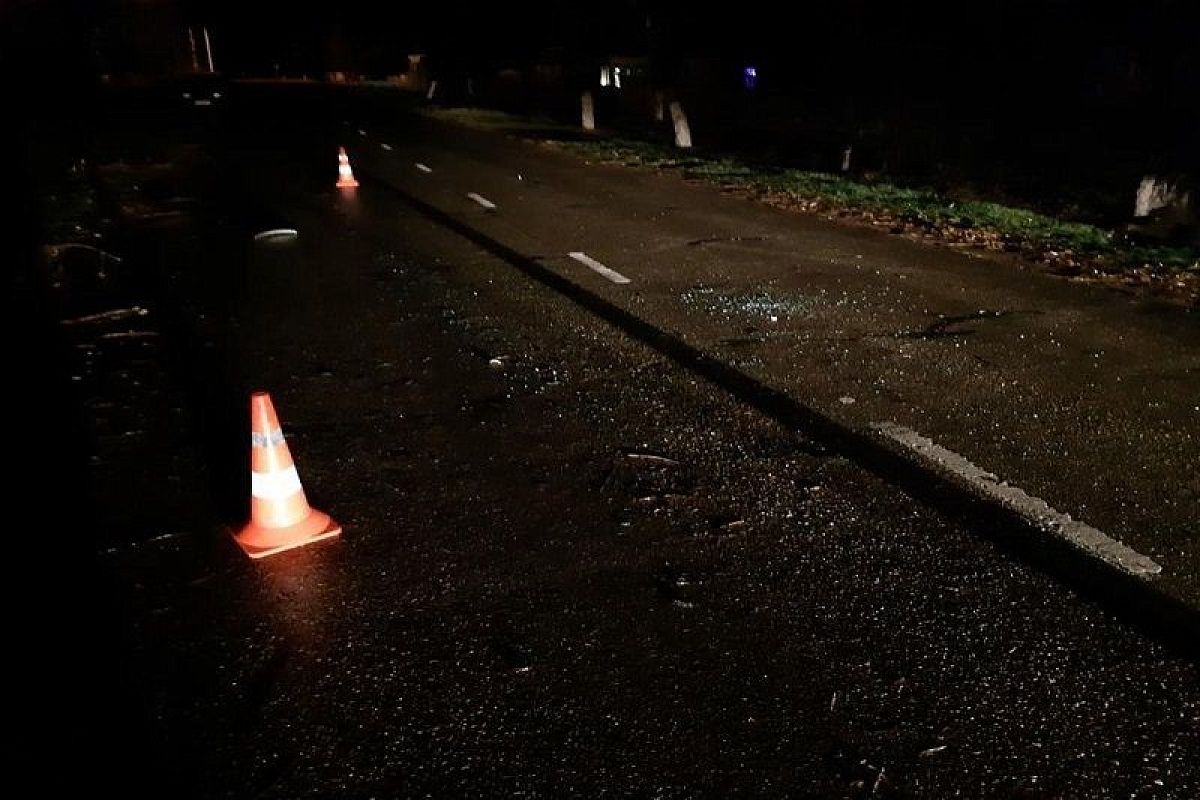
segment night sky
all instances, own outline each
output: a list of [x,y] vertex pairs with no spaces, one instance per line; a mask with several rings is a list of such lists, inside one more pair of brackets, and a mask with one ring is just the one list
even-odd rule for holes
[[791,74],[846,76],[863,85],[912,81],[915,89],[988,87],[1038,78],[1040,83],[1087,92],[1089,83],[1152,80],[1165,89],[1173,81],[1196,79],[1196,3],[1180,0],[1111,4],[1068,0],[893,3],[871,0],[790,4],[784,10],[771,4],[728,4],[719,11],[676,0],[615,0],[603,3],[523,2],[506,3],[460,2],[425,3],[345,1],[322,6],[273,0],[263,2],[127,0],[13,0],[5,4],[6,44],[41,66],[66,68],[74,55],[108,45],[107,61],[136,63],[137,55],[120,51],[120,44],[156,40],[162,47],[183,42],[187,25],[209,25],[216,53],[227,72],[255,73],[280,63],[284,69],[347,69],[384,72],[400,68],[407,52],[437,52],[485,65],[528,62],[555,47],[582,58],[614,53],[722,57],[768,62]]
[[526,68],[541,61],[565,64],[577,86],[595,80],[597,63],[609,55],[650,56],[660,82],[681,84],[681,65],[694,58],[722,61],[733,76],[743,63],[759,67],[761,93],[795,97],[832,108],[853,106],[855,115],[1003,122],[1002,137],[1019,137],[1030,127],[1089,133],[1123,143],[1146,135],[1149,153],[1166,147],[1186,159],[1200,130],[1200,48],[1196,48],[1197,4],[1191,0],[1153,0],[1116,4],[1071,0],[894,3],[872,0],[789,4],[727,4],[717,9],[676,0],[614,0],[605,3],[523,2],[371,2],[351,0],[321,6],[272,0],[261,2],[161,0],[13,0],[5,5],[5,74],[24,77],[13,88],[32,106],[53,105],[48,96],[78,96],[102,74],[168,73],[188,68],[186,28],[209,27],[217,69],[231,76],[323,75],[331,69],[379,78],[405,70],[408,53],[426,53],[435,73],[483,78],[501,68]]

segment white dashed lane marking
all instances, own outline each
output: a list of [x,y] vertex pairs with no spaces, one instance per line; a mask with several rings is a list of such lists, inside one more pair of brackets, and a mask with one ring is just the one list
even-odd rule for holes
[[587,255],[586,253],[576,251],[568,253],[569,257],[583,264],[607,279],[618,284],[627,284],[631,282],[630,279],[611,269]]
[[425,164],[419,162],[415,162],[414,165],[417,169],[425,173],[431,173],[433,170]]
[[476,193],[472,192],[465,195],[470,199],[477,203],[484,208],[488,210],[494,210],[497,208],[496,204]]

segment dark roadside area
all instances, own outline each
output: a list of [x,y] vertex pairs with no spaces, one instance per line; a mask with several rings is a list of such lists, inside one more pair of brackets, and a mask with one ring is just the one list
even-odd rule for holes
[[[351,199],[331,192],[338,103],[306,96],[254,96],[206,139],[190,129],[174,134],[197,166],[102,203],[127,206],[110,242],[130,281],[102,307],[73,309],[71,319],[134,306],[147,313],[54,327],[61,344],[36,361],[63,388],[33,419],[80,421],[60,452],[79,452],[80,524],[91,535],[70,540],[81,557],[64,606],[38,685],[72,687],[54,698],[66,720],[97,719],[87,752],[96,768],[77,782],[141,783],[158,795],[209,797],[569,795],[758,796],[1191,796],[1200,737],[1196,667],[819,445],[773,423],[586,316],[366,185]],[[246,512],[245,393],[271,389],[312,502],[346,525],[345,538],[251,565],[218,526],[238,524]],[[135,163],[152,129],[117,120],[107,141]],[[287,223],[302,233],[293,243],[253,244],[253,232]],[[99,186],[140,185],[108,176]]]
[[938,184],[918,175],[892,175],[874,170],[837,170],[833,164],[800,166],[777,147],[761,149],[720,142],[683,149],[673,146],[668,128],[620,116],[610,125],[588,132],[562,115],[514,114],[490,108],[467,105],[429,108],[424,112],[435,118],[478,129],[499,132],[575,154],[591,162],[671,174],[785,211],[881,231],[922,243],[1031,265],[1069,282],[1095,284],[1135,296],[1150,296],[1195,309],[1200,300],[1200,229],[1159,212],[1144,219],[1130,219],[1109,197],[1106,211],[1085,212],[1055,191],[1051,170],[1039,176],[1037,191],[1012,198],[996,187],[987,191],[953,179]]
[[90,422],[84,396],[74,378],[72,343],[58,320],[64,315],[63,298],[53,289],[43,245],[70,240],[92,244],[94,232],[74,231],[75,210],[62,214],[46,196],[57,192],[74,161],[89,153],[77,116],[92,117],[94,96],[84,87],[70,83],[80,50],[64,49],[52,63],[35,54],[39,41],[22,39],[15,5],[0,12],[0,61],[10,114],[0,135],[11,160],[8,185],[13,199],[0,232],[0,251],[3,255],[4,339],[10,467],[6,480],[10,575],[6,583],[10,628],[9,688],[10,756],[21,783],[42,794],[86,793],[104,787],[149,797],[163,775],[159,766],[141,757],[152,746],[137,684],[126,666],[131,639],[124,624],[118,585],[100,565],[100,516],[89,492]]

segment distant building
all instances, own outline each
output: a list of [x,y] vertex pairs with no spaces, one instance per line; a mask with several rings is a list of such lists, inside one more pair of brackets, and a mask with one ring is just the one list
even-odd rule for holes
[[627,89],[640,85],[645,85],[649,77],[649,58],[642,56],[632,56],[614,55],[608,57],[600,67],[599,76],[599,85],[603,88],[611,88],[617,90]]

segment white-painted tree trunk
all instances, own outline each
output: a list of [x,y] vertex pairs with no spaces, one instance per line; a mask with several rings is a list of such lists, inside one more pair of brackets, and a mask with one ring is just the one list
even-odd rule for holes
[[591,91],[583,91],[581,99],[581,120],[582,128],[586,131],[595,131],[595,122],[594,99]]
[[192,72],[199,72],[200,68],[197,51],[196,43],[193,28],[190,27],[187,29],[188,35],[192,68]]
[[665,119],[665,108],[664,95],[662,91],[655,91],[654,96],[654,118],[656,122],[663,122]]
[[209,74],[215,72],[214,62],[212,52],[211,43],[207,27],[203,27],[202,30],[208,69]]
[[842,155],[841,172],[849,172],[851,166],[852,146],[847,146],[843,151]]
[[1137,190],[1135,201],[1134,218],[1146,218],[1159,209],[1171,209],[1184,208],[1189,204],[1190,198],[1189,193],[1183,191],[1176,185],[1153,175],[1146,175],[1141,181]]
[[685,113],[679,101],[672,101],[669,106],[674,128],[675,145],[680,148],[692,148],[692,140],[688,123]]

